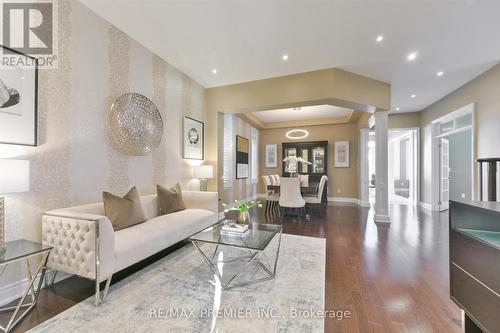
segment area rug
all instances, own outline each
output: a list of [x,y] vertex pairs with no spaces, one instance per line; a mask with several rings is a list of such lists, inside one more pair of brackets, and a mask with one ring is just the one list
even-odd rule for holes
[[[72,307],[34,328],[29,332],[177,332],[216,332],[221,333],[232,332],[324,332],[324,319],[316,315],[324,309],[325,275],[325,239],[283,234],[275,279],[226,291],[221,290],[220,284],[197,250],[189,244],[142,270],[111,286],[108,296],[104,304],[96,308],[92,297]],[[265,252],[271,259],[278,242],[276,236]],[[225,248],[221,255],[229,257],[239,250],[232,248]],[[211,245],[206,243],[201,248],[209,253]],[[250,266],[249,274],[253,274]]]

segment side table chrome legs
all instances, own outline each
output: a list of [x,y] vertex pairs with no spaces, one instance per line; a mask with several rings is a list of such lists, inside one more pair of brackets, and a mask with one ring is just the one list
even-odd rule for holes
[[[13,311],[12,315],[6,326],[0,325],[0,329],[7,333],[21,320],[25,317],[28,312],[36,305],[38,297],[44,277],[46,271],[47,263],[50,251],[40,253],[41,256],[41,260],[35,272],[32,273],[29,261],[29,257],[24,258],[26,265],[26,272],[28,285],[21,298],[17,306],[7,307],[0,308],[0,312],[6,312]],[[5,264],[0,267],[0,275],[6,269],[7,264]],[[26,303],[24,302],[29,294],[32,300]],[[27,308],[22,312],[20,312],[21,308]]]

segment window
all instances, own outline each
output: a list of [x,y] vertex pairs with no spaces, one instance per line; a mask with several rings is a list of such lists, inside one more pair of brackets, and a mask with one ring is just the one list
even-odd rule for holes
[[251,154],[250,158],[251,162],[251,179],[252,183],[257,183],[258,181],[258,130],[252,126],[251,131],[251,145],[250,150]]
[[440,134],[446,133],[451,131],[454,130],[454,121],[452,120],[447,122],[439,124],[439,130]]
[[224,117],[223,142],[223,178],[224,188],[228,188],[232,187],[232,181],[233,177],[232,173],[233,167],[232,157],[233,149],[232,141],[233,135],[232,123],[233,119],[231,114],[225,114]]
[[467,114],[463,116],[461,116],[452,120],[446,121],[439,124],[439,134],[445,134],[449,132],[456,131],[462,129],[470,128],[472,125],[472,114]]
[[472,114],[467,114],[463,116],[456,119],[456,128],[461,128],[469,126],[472,126]]

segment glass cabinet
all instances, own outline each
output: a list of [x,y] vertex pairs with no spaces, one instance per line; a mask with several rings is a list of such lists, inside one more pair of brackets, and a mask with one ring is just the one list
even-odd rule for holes
[[[289,163],[284,163],[284,172],[290,174],[297,173],[297,163],[295,160],[291,159],[287,162]],[[295,148],[290,148],[283,150],[284,152],[284,156],[285,158],[292,157],[297,157],[297,149]]]
[[[313,164],[298,161],[295,159],[289,159],[283,162],[282,168],[283,172],[281,176],[286,177],[295,176],[298,174],[309,175],[309,183],[313,185],[319,183],[322,175],[327,175],[328,147],[328,141],[316,141],[312,142],[292,142],[282,143],[283,159],[294,156],[308,162]],[[324,200],[326,200],[327,185],[325,186],[323,194]]]
[[312,150],[312,165],[313,173],[319,173],[324,174],[325,172],[325,148],[323,147],[313,147]]

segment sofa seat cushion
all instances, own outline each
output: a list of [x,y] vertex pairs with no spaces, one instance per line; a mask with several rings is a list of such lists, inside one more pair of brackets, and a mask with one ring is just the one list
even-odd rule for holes
[[208,227],[216,222],[216,217],[213,211],[202,209],[186,209],[184,210],[160,216],[153,218],[143,223],[124,229],[115,232],[115,265],[114,272],[121,270],[162,250]]

